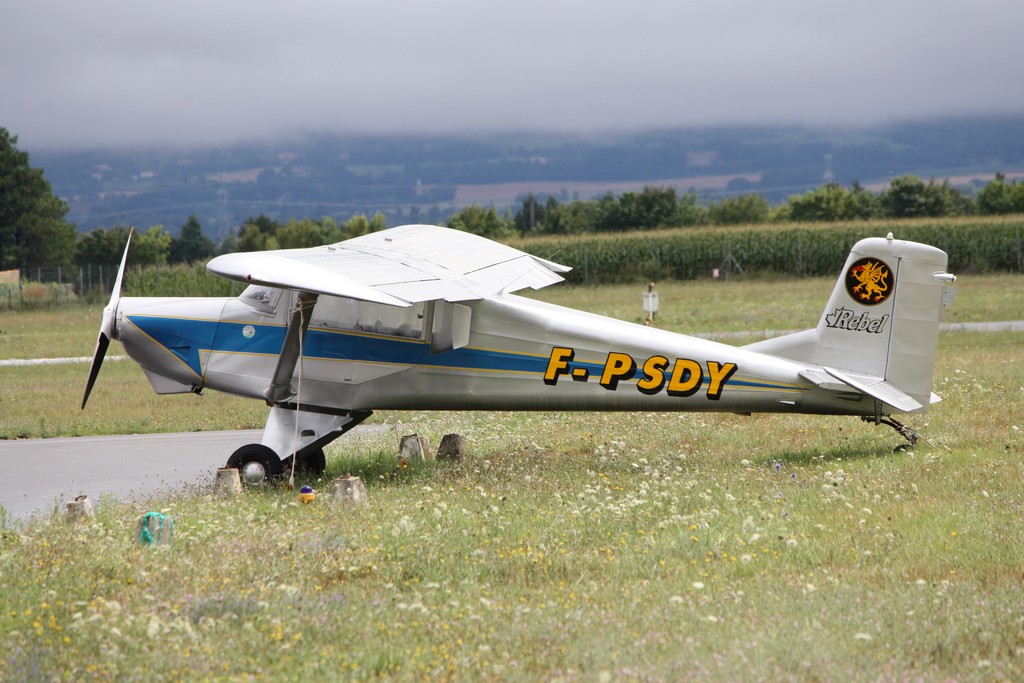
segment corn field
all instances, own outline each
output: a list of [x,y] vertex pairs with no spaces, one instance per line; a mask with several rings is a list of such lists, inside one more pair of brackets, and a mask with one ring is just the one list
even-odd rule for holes
[[[892,232],[896,238],[931,244],[948,252],[951,273],[1024,272],[1024,216],[1013,216],[768,226],[687,228],[613,234],[534,238],[512,242],[512,246],[574,268],[565,279],[573,284],[610,284],[672,279],[685,280],[711,277],[715,271],[724,279],[741,274],[804,276],[831,276],[837,273],[855,241]],[[116,265],[24,269],[17,284],[0,284],[0,310],[57,304],[106,302],[116,275]],[[202,263],[194,265],[128,267],[123,291],[126,296],[235,296],[243,286],[211,274]]]
[[574,284],[608,284],[670,279],[685,280],[710,277],[716,269],[722,278],[741,273],[778,274],[797,276],[830,276],[839,271],[855,241],[892,232],[896,238],[928,243],[947,252],[952,273],[1024,272],[1024,216],[1004,218],[972,218],[863,222],[836,224],[687,228],[635,233],[538,238],[516,242],[513,246],[538,256],[573,267],[566,279]]

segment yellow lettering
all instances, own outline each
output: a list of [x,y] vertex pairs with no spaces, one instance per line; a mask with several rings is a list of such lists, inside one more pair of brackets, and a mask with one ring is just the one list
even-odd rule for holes
[[545,384],[553,386],[557,384],[558,376],[569,373],[569,362],[573,360],[574,356],[574,349],[566,347],[553,347],[550,355],[548,364],[544,374],[543,380]]
[[731,362],[720,364],[715,361],[708,361],[709,387],[707,393],[707,398],[713,400],[719,400],[725,384],[738,369],[736,364]]
[[639,391],[647,395],[652,395],[658,393],[663,388],[665,381],[665,370],[670,362],[666,357],[657,355],[649,358],[644,362],[642,369],[645,376],[637,382],[637,387]]
[[636,364],[633,358],[628,354],[616,352],[609,352],[600,381],[600,384],[607,389],[613,390],[617,388],[617,384],[620,380],[629,378],[633,376],[636,370]]
[[692,395],[698,390],[703,378],[701,367],[698,362],[688,359],[677,358],[668,384],[667,393],[671,395],[684,397]]

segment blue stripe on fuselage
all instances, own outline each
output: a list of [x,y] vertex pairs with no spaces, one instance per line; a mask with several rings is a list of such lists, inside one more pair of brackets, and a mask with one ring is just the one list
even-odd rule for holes
[[[308,358],[402,365],[424,365],[438,367],[544,374],[549,358],[523,353],[466,347],[432,355],[428,344],[420,340],[404,339],[348,331],[311,328],[303,341],[303,355]],[[180,359],[199,375],[203,374],[200,362],[200,350],[210,350],[217,352],[276,356],[281,352],[287,328],[280,325],[134,315],[129,317],[132,323]],[[794,390],[796,386],[733,378],[728,381],[731,386],[763,389]],[[587,369],[591,377],[600,376],[604,369],[604,362],[570,361],[570,368],[582,367]],[[645,375],[639,367],[632,379],[640,379]],[[243,331],[251,327],[252,336],[247,337]],[[704,376],[704,384],[711,380]]]

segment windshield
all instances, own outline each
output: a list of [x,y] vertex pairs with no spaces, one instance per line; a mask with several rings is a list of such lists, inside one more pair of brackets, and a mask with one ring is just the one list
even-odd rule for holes
[[272,313],[276,310],[282,291],[282,290],[270,287],[259,285],[249,285],[240,296],[239,299],[253,307],[263,312]]

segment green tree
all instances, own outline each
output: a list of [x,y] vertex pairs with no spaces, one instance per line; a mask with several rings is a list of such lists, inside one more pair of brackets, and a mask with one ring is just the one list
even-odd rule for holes
[[237,243],[237,251],[242,252],[272,250],[278,248],[276,233],[281,224],[260,213],[260,217],[247,219],[240,230]]
[[512,236],[514,232],[511,219],[498,216],[495,207],[484,209],[474,204],[462,209],[449,218],[447,227],[464,231],[490,238],[497,239]]
[[342,231],[332,217],[326,217],[318,221],[313,219],[291,220],[277,230],[277,240],[279,247],[284,249],[313,247],[337,242],[342,239]]
[[0,270],[15,268],[70,264],[73,260],[76,240],[76,227],[63,220],[69,209],[66,203],[53,195],[51,187],[41,170],[31,168],[28,154],[17,149],[17,138],[0,126]]
[[388,227],[386,218],[383,214],[378,212],[368,219],[364,214],[359,214],[355,215],[343,224],[341,232],[341,239],[349,239],[363,235],[371,232],[375,232],[386,229]]
[[788,219],[796,221],[830,222],[845,221],[870,218],[875,212],[874,196],[855,183],[853,190],[848,191],[837,183],[828,183],[802,195],[790,197]]
[[878,197],[872,192],[864,188],[858,181],[854,181],[850,191],[850,199],[851,205],[850,210],[849,220],[865,220],[876,218],[879,214],[879,206]]
[[921,179],[911,175],[904,175],[893,180],[888,189],[882,192],[879,199],[882,216],[890,218],[936,217],[963,215],[972,211],[971,201],[957,190],[949,186],[948,181],[938,184],[932,178],[927,185]]
[[592,232],[596,229],[600,212],[597,201],[576,201],[560,205],[554,197],[549,197],[546,204],[544,222],[540,227],[542,232],[546,234],[576,234]]
[[692,191],[685,194],[680,197],[675,210],[675,214],[672,224],[676,226],[690,227],[704,225],[709,221],[707,208],[701,205],[696,194]]
[[1024,213],[1024,184],[1016,181],[1007,184],[1005,174],[997,173],[994,179],[985,185],[979,192],[975,201],[976,210],[979,214],[988,215],[998,215],[1018,213]]
[[110,229],[96,228],[80,236],[75,254],[75,264],[83,266],[91,265],[106,266],[116,265],[120,262],[127,239],[129,231],[127,227],[119,225]]
[[[513,224],[516,231],[523,235],[538,231],[544,222],[546,213],[546,205],[539,202],[537,198],[533,193],[530,193],[522,199],[522,208],[513,216]],[[549,201],[554,197],[548,197]]]
[[677,218],[678,207],[675,189],[646,186],[641,193],[625,192],[617,199],[609,192],[601,201],[603,212],[600,229],[607,231],[646,230],[672,225]]
[[195,214],[191,214],[182,227],[179,236],[171,240],[167,260],[171,263],[194,263],[207,260],[214,255],[215,247],[213,241],[204,235],[199,221]]
[[716,225],[754,224],[766,222],[769,215],[770,206],[765,198],[756,194],[747,194],[735,197],[728,197],[719,202],[710,204],[708,211],[710,222]]
[[151,227],[144,232],[138,231],[132,239],[129,255],[129,262],[133,265],[161,265],[168,263],[168,257],[172,244],[172,236],[165,231],[161,225]]

